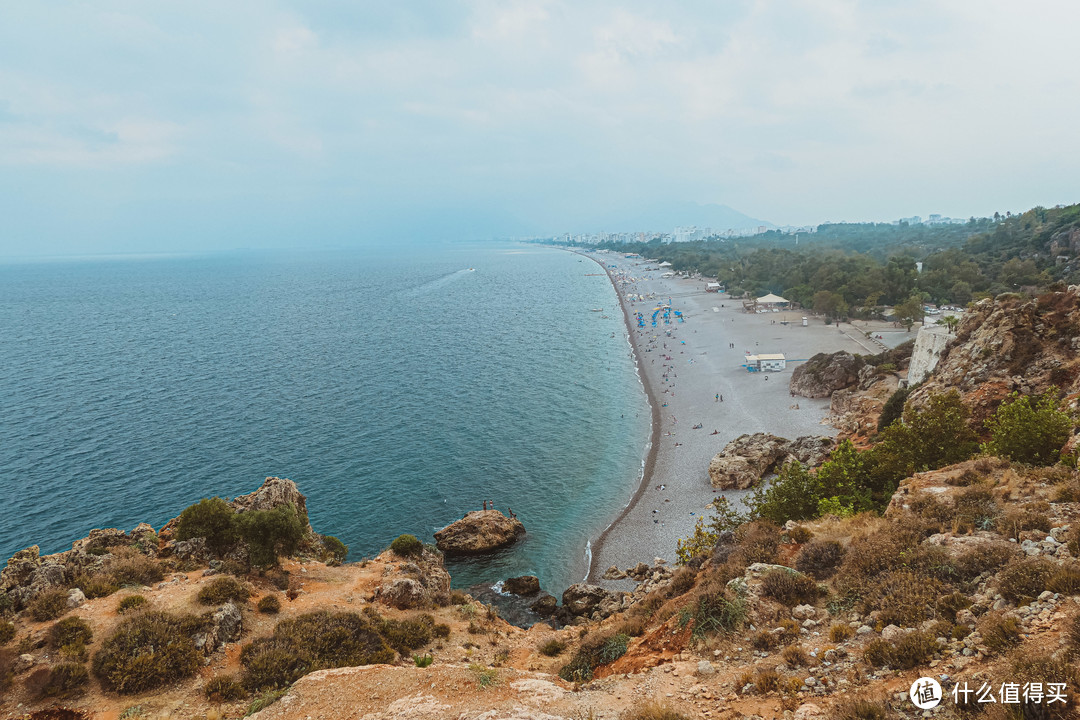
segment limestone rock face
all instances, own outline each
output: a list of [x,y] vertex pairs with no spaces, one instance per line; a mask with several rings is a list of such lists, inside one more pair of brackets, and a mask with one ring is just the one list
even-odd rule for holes
[[254,510],[269,510],[282,505],[291,504],[295,507],[301,519],[306,525],[306,530],[309,535],[314,532],[309,524],[306,506],[306,498],[299,490],[295,482],[288,479],[276,477],[267,477],[262,486],[257,490],[249,494],[237,497],[230,503],[237,512],[242,512]]
[[540,584],[538,578],[534,576],[528,575],[508,579],[503,582],[503,591],[513,594],[520,595],[530,595],[540,591]]
[[399,578],[387,585],[381,586],[376,593],[376,599],[380,602],[401,609],[410,609],[418,607],[423,604],[425,597],[424,586],[418,581],[411,578]]
[[826,458],[833,447],[833,439],[825,437],[803,436],[793,441],[766,433],[756,433],[752,435],[742,435],[731,442],[710,461],[709,474],[712,486],[721,489],[747,489],[757,484],[764,475],[789,460],[795,460],[811,466],[819,464]]
[[607,617],[622,609],[628,593],[609,591],[601,587],[584,583],[577,583],[567,588],[562,597],[563,605],[562,612],[564,616],[575,617],[592,617],[595,613],[601,617]]
[[194,639],[196,647],[205,654],[210,654],[220,649],[227,643],[233,642],[241,638],[242,628],[242,616],[238,607],[232,603],[227,603],[219,608],[213,615],[208,629],[195,635]]
[[470,511],[461,519],[434,533],[438,549],[449,555],[460,554],[480,554],[511,545],[525,534],[525,528],[519,520],[507,517],[497,510]]
[[807,362],[794,368],[790,383],[790,390],[796,395],[809,398],[829,397],[834,391],[854,385],[859,381],[859,371],[864,363],[861,359],[845,351],[832,353],[819,353],[810,358]]

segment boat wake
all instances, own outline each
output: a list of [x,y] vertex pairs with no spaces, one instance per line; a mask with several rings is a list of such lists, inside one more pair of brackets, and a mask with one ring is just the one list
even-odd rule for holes
[[426,294],[443,287],[465,276],[475,272],[475,268],[466,268],[449,273],[441,277],[429,281],[407,291],[405,295],[409,297],[416,297]]

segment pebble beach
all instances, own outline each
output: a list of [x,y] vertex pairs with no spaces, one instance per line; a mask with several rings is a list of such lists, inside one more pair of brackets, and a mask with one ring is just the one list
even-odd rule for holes
[[[604,267],[618,292],[640,378],[652,408],[653,426],[640,486],[593,546],[589,581],[611,589],[632,590],[633,581],[601,579],[606,569],[613,565],[623,569],[659,558],[674,563],[677,539],[691,536],[697,519],[718,495],[726,495],[738,508],[745,491],[718,491],[711,486],[707,472],[710,459],[732,440],[745,433],[766,432],[789,438],[807,435],[835,435],[836,431],[826,423],[830,400],[793,397],[788,387],[793,369],[816,353],[843,350],[866,355],[881,351],[848,324],[839,329],[810,314],[807,327],[802,325],[803,311],[745,313],[741,302],[722,294],[705,292],[705,280],[662,276],[665,272],[650,264],[612,252],[584,253]],[[748,372],[744,366],[746,353],[784,353],[787,367],[779,372]],[[659,315],[653,328],[653,310],[670,302],[672,313],[666,325]],[[636,313],[644,314],[644,327],[639,327]],[[681,322],[674,316],[674,310],[683,313]]]

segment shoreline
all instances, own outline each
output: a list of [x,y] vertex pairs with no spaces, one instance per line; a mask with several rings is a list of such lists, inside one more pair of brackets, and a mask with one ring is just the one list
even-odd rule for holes
[[651,382],[642,363],[641,352],[634,333],[630,308],[618,283],[607,266],[599,259],[587,254],[573,250],[569,250],[598,264],[604,271],[615,292],[622,310],[628,341],[631,348],[637,374],[650,407],[650,429],[648,445],[638,483],[629,500],[619,513],[605,528],[597,538],[595,543],[589,544],[588,561],[584,582],[589,583],[593,582],[597,557],[604,552],[605,542],[616,527],[636,506],[642,498],[655,470],[660,441],[660,435],[662,423],[659,400],[654,393]]
[[[822,323],[819,317],[804,328],[799,310],[780,313],[745,313],[740,301],[705,291],[703,280],[663,276],[664,272],[615,251],[599,254],[565,248],[602,266],[620,303],[638,376],[649,403],[652,423],[641,475],[626,504],[613,513],[607,526],[584,552],[588,567],[585,581],[614,590],[631,590],[633,583],[627,580],[603,580],[602,575],[612,565],[624,570],[643,561],[652,565],[657,558],[673,564],[677,539],[691,537],[697,520],[708,513],[708,506],[721,494],[737,505],[750,490],[722,491],[712,487],[708,473],[709,460],[743,433],[768,432],[784,437],[831,436],[838,432],[827,424],[830,400],[791,397],[788,386],[793,368],[817,353],[844,350],[865,355],[867,348],[849,334]],[[744,354],[784,352],[789,361],[786,370],[769,373],[747,373]],[[649,314],[670,301],[683,318],[655,326],[637,327],[635,312]]]

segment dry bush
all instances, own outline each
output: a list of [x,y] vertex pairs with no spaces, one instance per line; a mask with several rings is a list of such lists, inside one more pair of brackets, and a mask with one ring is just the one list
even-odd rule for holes
[[998,589],[1005,598],[1014,603],[1033,600],[1040,594],[1047,589],[1057,569],[1056,565],[1047,559],[1039,557],[1012,561],[997,574]]
[[980,544],[967,550],[960,554],[956,561],[956,565],[961,577],[966,580],[971,580],[985,572],[995,572],[1018,556],[1019,551],[1015,545],[1001,542]]
[[834,709],[832,716],[834,720],[889,720],[896,715],[884,701],[872,699],[865,697],[849,697],[841,700]]
[[791,571],[778,569],[765,574],[761,583],[761,590],[763,594],[789,607],[802,604],[813,604],[820,595],[817,584],[810,577]]
[[1080,520],[1078,520],[1073,522],[1066,538],[1066,543],[1069,550],[1074,557],[1080,557]]
[[1059,593],[1067,595],[1074,595],[1080,593],[1080,567],[1073,563],[1059,565],[1052,574],[1046,588],[1055,593]]
[[50,647],[55,649],[70,645],[80,645],[85,646],[91,642],[93,634],[90,624],[84,619],[72,616],[60,620],[51,627],[48,632],[48,640]]
[[878,638],[870,641],[864,651],[864,660],[870,665],[877,667],[890,667],[894,669],[907,670],[927,664],[939,648],[936,638],[925,632],[913,631],[894,643]]
[[788,537],[791,542],[799,544],[806,543],[814,537],[814,533],[807,527],[799,525],[792,528],[788,533]]
[[763,695],[773,692],[779,689],[781,679],[779,673],[771,669],[764,669],[758,671],[754,677],[753,684],[757,693]]
[[855,634],[855,630],[847,624],[839,623],[831,625],[829,632],[830,641],[836,643],[840,643],[851,639]]
[[68,591],[62,588],[52,588],[39,593],[29,604],[27,609],[32,618],[38,621],[45,621],[55,619],[69,611],[67,603]]
[[1028,530],[1039,530],[1043,532],[1049,532],[1052,526],[1050,519],[1047,515],[1048,507],[1042,511],[1030,507],[1021,509],[1011,508],[1001,515],[996,522],[997,531],[1006,536],[1018,540],[1021,532]]
[[176,616],[161,612],[146,612],[123,620],[103,643],[93,660],[93,671],[106,690],[126,694],[144,692],[193,675],[200,665],[200,657],[192,636],[205,627],[206,619],[193,616]]
[[955,622],[956,616],[958,612],[971,606],[973,601],[962,593],[956,592],[939,597],[935,604],[936,614],[941,617],[947,619],[950,623]]
[[258,600],[257,607],[258,611],[265,614],[275,614],[279,612],[281,607],[281,603],[278,597],[272,594],[268,594]]
[[111,578],[107,573],[95,573],[90,575],[81,575],[75,578],[73,582],[73,586],[79,588],[88,599],[92,599],[109,596],[120,588]]
[[538,651],[542,654],[549,657],[555,657],[562,653],[566,648],[566,643],[557,639],[552,639],[539,646]]
[[772,564],[776,562],[779,545],[779,536],[780,530],[778,526],[768,520],[758,520],[742,525],[736,532],[737,545],[733,555],[738,562],[747,565],[758,562]]
[[41,698],[51,697],[60,698],[74,698],[84,693],[89,682],[89,674],[86,668],[82,663],[72,662],[64,662],[52,667],[40,668],[30,674],[25,681],[26,688],[30,695]]
[[957,494],[954,499],[954,512],[953,527],[955,532],[971,532],[978,529],[989,529],[1001,510],[990,489],[981,485],[976,485],[964,489]]
[[828,579],[836,572],[838,565],[842,562],[845,551],[843,545],[836,540],[814,539],[803,547],[795,558],[795,568],[820,580]]
[[786,646],[781,654],[784,661],[791,668],[810,666],[810,656],[802,646],[797,644]]
[[1021,639],[1020,624],[1018,618],[1000,611],[988,613],[977,621],[977,630],[981,634],[985,646],[995,653],[1001,653],[1020,643]]
[[754,633],[751,637],[750,643],[753,648],[760,651],[769,651],[777,648],[780,644],[780,638],[778,634],[765,630],[761,630]]
[[1033,705],[1030,709],[1032,713],[1029,717],[1052,720],[1075,719],[1074,709],[1079,701],[1080,679],[1077,666],[1064,657],[1056,657],[1038,649],[1020,647],[1010,655],[1007,677],[1012,682],[1023,683],[1042,682],[1045,688],[1048,683],[1065,683],[1067,702],[1061,703]]
[[612,633],[600,633],[588,638],[581,646],[571,659],[569,663],[559,670],[559,676],[569,682],[584,682],[592,679],[594,670],[599,666],[613,662],[623,655],[627,650],[629,639],[628,635]]
[[204,688],[204,693],[207,698],[213,702],[227,702],[237,700],[243,698],[246,694],[242,685],[234,677],[228,676],[218,676],[208,681]]
[[641,617],[636,617],[627,619],[617,627],[616,632],[625,634],[631,637],[639,637],[645,634],[647,629],[645,619]]
[[1063,631],[1063,635],[1066,640],[1067,646],[1073,657],[1080,656],[1080,612],[1075,612],[1066,622]]
[[893,624],[902,627],[913,626],[936,616],[935,608],[938,599],[945,589],[945,585],[936,579],[906,569],[888,572],[876,578],[868,584],[866,591],[858,605],[863,615],[876,610],[880,612],[880,621],[885,625]]
[[197,599],[201,604],[210,606],[219,605],[229,602],[236,602],[241,603],[247,600],[251,593],[247,586],[234,577],[225,575],[218,577],[200,589],[197,595]]
[[155,559],[142,554],[130,547],[113,548],[112,556],[106,563],[104,568],[112,583],[121,587],[150,585],[163,579],[164,571],[162,564]]
[[951,527],[956,513],[956,509],[931,494],[922,494],[910,502],[908,506],[912,513],[925,521],[927,525],[937,532],[941,532]]
[[144,596],[135,594],[127,596],[121,599],[117,606],[117,610],[120,615],[130,611],[143,608],[149,603]]
[[15,627],[13,623],[6,621],[0,620],[0,645],[3,645],[11,641],[14,637],[16,633]]
[[674,597],[682,595],[692,589],[696,582],[697,578],[697,570],[691,567],[679,567],[673,575],[670,583],[668,587],[668,597]]
[[690,718],[654,701],[639,708],[635,708],[627,711],[620,715],[620,720],[690,720]]

